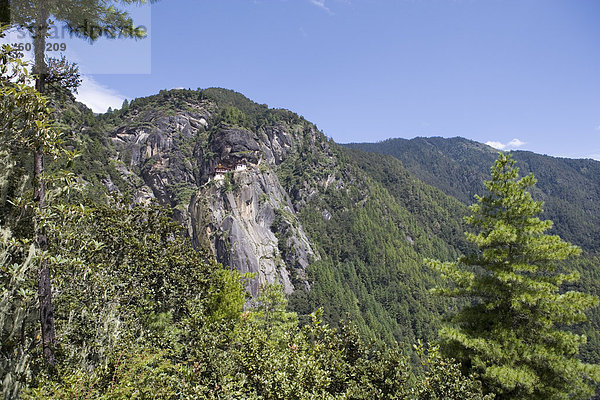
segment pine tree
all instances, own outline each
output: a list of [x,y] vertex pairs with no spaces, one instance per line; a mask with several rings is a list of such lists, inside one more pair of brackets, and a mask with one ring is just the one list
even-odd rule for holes
[[537,182],[532,174],[519,179],[518,169],[509,155],[501,154],[491,170],[492,179],[484,183],[489,194],[482,197],[476,196],[478,202],[471,206],[472,215],[466,218],[466,222],[473,226],[477,233],[468,233],[466,238],[481,249],[477,254],[462,257],[456,262],[425,261],[428,265],[441,272],[444,277],[453,281],[453,286],[434,290],[445,296],[466,299],[470,304],[451,317],[450,323],[440,330],[440,340],[445,353],[461,362],[465,372],[479,374],[487,392],[497,393],[497,399],[563,399],[588,398],[593,391],[588,382],[600,380],[600,366],[587,364],[578,359],[579,346],[587,341],[584,336],[565,330],[567,326],[586,321],[585,310],[597,304],[598,300],[593,296],[576,291],[560,292],[561,283],[577,281],[577,273],[562,273],[557,268],[560,261],[580,253],[580,249],[547,232],[552,226],[552,222],[538,219],[544,203],[533,200],[529,191]]

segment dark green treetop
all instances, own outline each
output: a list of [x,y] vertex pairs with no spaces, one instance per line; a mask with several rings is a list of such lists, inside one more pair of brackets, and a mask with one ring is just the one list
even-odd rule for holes
[[131,18],[126,11],[118,8],[119,5],[141,5],[151,2],[146,0],[129,0],[107,1],[90,0],[76,1],[52,0],[12,0],[10,4],[9,12],[11,24],[25,27],[33,31],[38,24],[46,22],[38,20],[40,16],[47,16],[51,15],[56,19],[64,22],[73,34],[92,40],[97,40],[101,35],[109,36],[113,38],[124,37],[143,38],[146,34],[142,27],[135,27]]
[[501,153],[491,170],[492,179],[484,183],[489,193],[482,197],[476,196],[478,202],[471,206],[472,215],[465,219],[477,232],[467,234],[467,239],[481,250],[476,254],[462,257],[456,262],[425,261],[453,282],[453,286],[435,289],[438,294],[470,300],[470,304],[451,317],[451,322],[439,331],[442,348],[446,353],[461,362],[466,371],[480,374],[486,391],[496,393],[499,399],[557,399],[588,398],[593,393],[588,381],[600,379],[600,366],[587,364],[577,359],[580,345],[586,342],[586,337],[561,328],[586,321],[585,310],[597,304],[598,300],[594,296],[574,291],[560,292],[561,284],[575,281],[580,277],[575,273],[563,273],[557,270],[558,262],[580,254],[579,248],[564,241],[558,236],[545,234],[552,226],[552,221],[542,221],[537,217],[542,211],[543,202],[534,201],[528,190],[536,184],[533,174],[520,178],[514,160]]

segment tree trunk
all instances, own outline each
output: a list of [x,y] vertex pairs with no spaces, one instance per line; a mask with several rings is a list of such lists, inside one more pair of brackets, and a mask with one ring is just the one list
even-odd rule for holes
[[[40,306],[40,318],[43,352],[47,362],[51,365],[55,365],[54,348],[56,344],[52,302],[52,294],[48,261],[43,256],[39,271],[38,290]],[[35,57],[34,71],[36,75],[36,89],[41,93],[45,92],[46,63],[45,56],[46,34],[48,30],[48,10],[41,6],[35,26],[35,31],[33,40]],[[33,173],[34,195],[34,200],[37,204],[41,215],[45,207],[45,187],[43,178],[44,170],[44,155],[42,143],[38,142],[34,154],[34,169]],[[36,241],[39,251],[43,254],[47,249],[47,238],[44,226],[38,214],[35,220],[35,231]]]

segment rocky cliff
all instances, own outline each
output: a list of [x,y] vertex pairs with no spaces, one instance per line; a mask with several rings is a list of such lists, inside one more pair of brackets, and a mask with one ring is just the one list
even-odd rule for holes
[[[297,136],[309,126],[304,121],[284,119],[263,122],[261,126],[244,122],[245,115],[235,107],[220,107],[214,99],[190,95],[189,90],[179,99],[177,91],[162,94],[168,107],[163,110],[134,103],[119,116],[118,122],[108,136],[116,151],[116,165],[122,179],[129,184],[135,202],[146,202],[154,199],[175,209],[177,218],[188,225],[188,230],[196,245],[210,249],[220,263],[254,275],[248,287],[254,296],[262,284],[276,282],[282,284],[286,293],[291,293],[297,287],[309,288],[305,270],[311,260],[318,259],[297,218],[289,196],[280,183],[275,170],[299,145]],[[104,183],[109,190],[118,190],[109,177]],[[226,171],[215,179],[217,168]],[[231,109],[238,113],[231,117]],[[240,170],[234,171],[237,164]]]
[[222,263],[232,266],[242,271],[256,274],[250,285],[251,293],[256,294],[261,284],[279,282],[283,285],[285,293],[291,293],[297,285],[308,286],[304,272],[311,258],[315,256],[292,208],[288,196],[282,188],[276,175],[268,168],[262,168],[263,164],[250,164],[247,170],[232,172],[222,180],[212,180],[203,186],[194,197],[190,206],[191,224],[194,239],[197,245],[201,245],[200,240],[207,240],[213,252]]

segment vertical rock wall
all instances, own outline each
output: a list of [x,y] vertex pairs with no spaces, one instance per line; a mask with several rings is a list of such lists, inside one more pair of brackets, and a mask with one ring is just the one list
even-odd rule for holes
[[[219,261],[241,271],[255,274],[249,285],[249,291],[256,296],[261,285],[268,283],[282,283],[285,292],[290,293],[299,285],[307,287],[304,270],[315,255],[295,215],[287,195],[281,186],[275,173],[268,167],[250,163],[245,171],[229,172],[224,181],[211,181],[204,185],[193,199],[189,210],[194,239],[199,246],[201,238],[208,238],[209,245]],[[278,234],[291,228],[292,231],[283,237]]]

